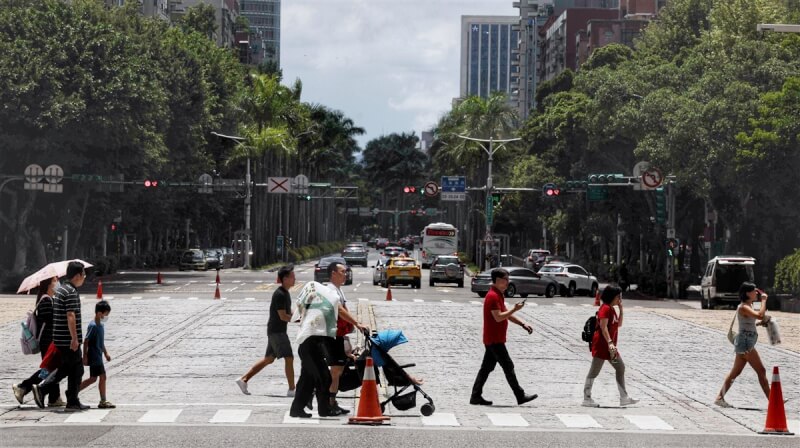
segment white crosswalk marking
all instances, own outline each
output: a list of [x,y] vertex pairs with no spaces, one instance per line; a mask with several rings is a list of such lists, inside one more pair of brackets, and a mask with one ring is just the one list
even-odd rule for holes
[[106,300],[109,300],[114,299],[114,296],[104,296],[105,301]]
[[442,303],[454,303],[450,300],[441,300]]
[[413,301],[417,303],[422,303],[425,301],[422,299],[414,299]]
[[482,305],[482,302],[476,301],[470,301],[470,304],[478,305]]
[[516,413],[488,413],[486,414],[494,426],[526,427],[530,425],[520,414]]
[[567,306],[566,304],[562,303],[554,302],[553,305],[556,306]]
[[668,424],[660,418],[656,416],[644,415],[625,415],[624,417],[640,429],[647,430],[675,430],[672,426]]
[[89,409],[91,410],[84,411],[70,415],[65,421],[65,423],[100,423],[107,416],[110,411],[106,409]]
[[[289,411],[284,414],[283,424],[319,424],[319,418],[305,418],[291,417]],[[316,412],[314,415],[317,416]]]
[[253,301],[257,300],[253,297],[247,297],[243,299],[246,301]]
[[151,410],[148,410],[143,416],[138,419],[138,422],[143,423],[171,423],[175,422],[182,411],[182,409],[155,409]]
[[800,420],[795,420],[791,419],[787,421],[787,425],[789,430],[797,435],[798,434],[800,434]]
[[143,298],[140,296],[133,296],[132,295],[131,300],[140,300]]
[[425,426],[460,426],[454,414],[450,413],[444,413],[438,412],[433,415],[427,417],[423,416],[421,418],[422,424]]
[[159,300],[170,300],[170,297],[168,296],[163,296],[159,297]]
[[555,414],[562,422],[566,426],[570,428],[603,428],[600,424],[589,415],[585,414]]
[[217,411],[213,417],[209,421],[209,423],[242,423],[246,421],[249,417],[251,413],[251,410],[235,409],[222,409]]
[[188,297],[188,300],[198,300],[198,297]]
[[369,299],[367,298],[358,298],[357,300],[360,302],[369,302]]

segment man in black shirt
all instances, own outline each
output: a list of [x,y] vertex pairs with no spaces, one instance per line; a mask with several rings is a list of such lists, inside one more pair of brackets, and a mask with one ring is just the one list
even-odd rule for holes
[[289,289],[295,285],[294,265],[288,265],[280,268],[278,272],[278,279],[281,284],[273,294],[271,304],[267,329],[268,345],[265,356],[251,367],[248,372],[238,379],[236,383],[244,394],[249,395],[248,386],[248,381],[263,369],[279,358],[283,358],[285,362],[285,372],[288,383],[287,397],[295,396],[295,387],[293,363],[294,358],[290,341],[287,332],[287,324],[291,319],[292,313]]
[[33,386],[33,393],[35,402],[40,408],[44,407],[43,397],[56,387],[63,378],[68,377],[68,387],[66,392],[67,402],[65,410],[70,411],[78,411],[90,408],[79,402],[78,395],[80,385],[84,371],[82,360],[81,346],[83,342],[81,316],[81,302],[77,289],[83,285],[86,275],[83,264],[77,261],[73,261],[68,264],[66,275],[67,281],[63,283],[57,288],[53,302],[53,343],[58,349],[62,359],[62,364],[52,381]]

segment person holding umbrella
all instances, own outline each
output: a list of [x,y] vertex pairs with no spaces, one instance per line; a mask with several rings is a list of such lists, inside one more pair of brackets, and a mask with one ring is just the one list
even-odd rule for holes
[[[40,354],[43,361],[52,342],[53,332],[53,305],[52,298],[58,285],[58,277],[54,277],[42,280],[37,287],[37,293],[36,304],[34,308],[34,313],[36,317],[37,325],[41,332],[39,336]],[[21,383],[12,385],[14,395],[18,402],[22,405],[25,395],[31,392],[33,385],[41,383],[45,378],[42,377],[43,372],[41,368],[32,375]],[[48,407],[62,407],[66,404],[60,397],[60,389],[58,384],[55,384],[49,394]],[[45,369],[44,373],[48,373]]]

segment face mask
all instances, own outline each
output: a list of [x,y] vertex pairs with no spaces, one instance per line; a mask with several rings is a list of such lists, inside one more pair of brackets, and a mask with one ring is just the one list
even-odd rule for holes
[[108,315],[101,317],[101,322],[103,323],[107,323],[109,318],[109,316]]

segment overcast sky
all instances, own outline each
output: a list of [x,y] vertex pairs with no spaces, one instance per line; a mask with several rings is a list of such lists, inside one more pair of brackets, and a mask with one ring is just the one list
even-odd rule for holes
[[460,37],[460,19],[462,15],[517,15],[518,9],[512,7],[513,0],[283,0],[281,24],[281,62],[285,83],[289,84],[299,77],[303,83],[303,100],[341,110],[368,133],[359,139],[363,148],[370,139],[390,133],[428,130],[450,106],[452,99],[459,95]]

